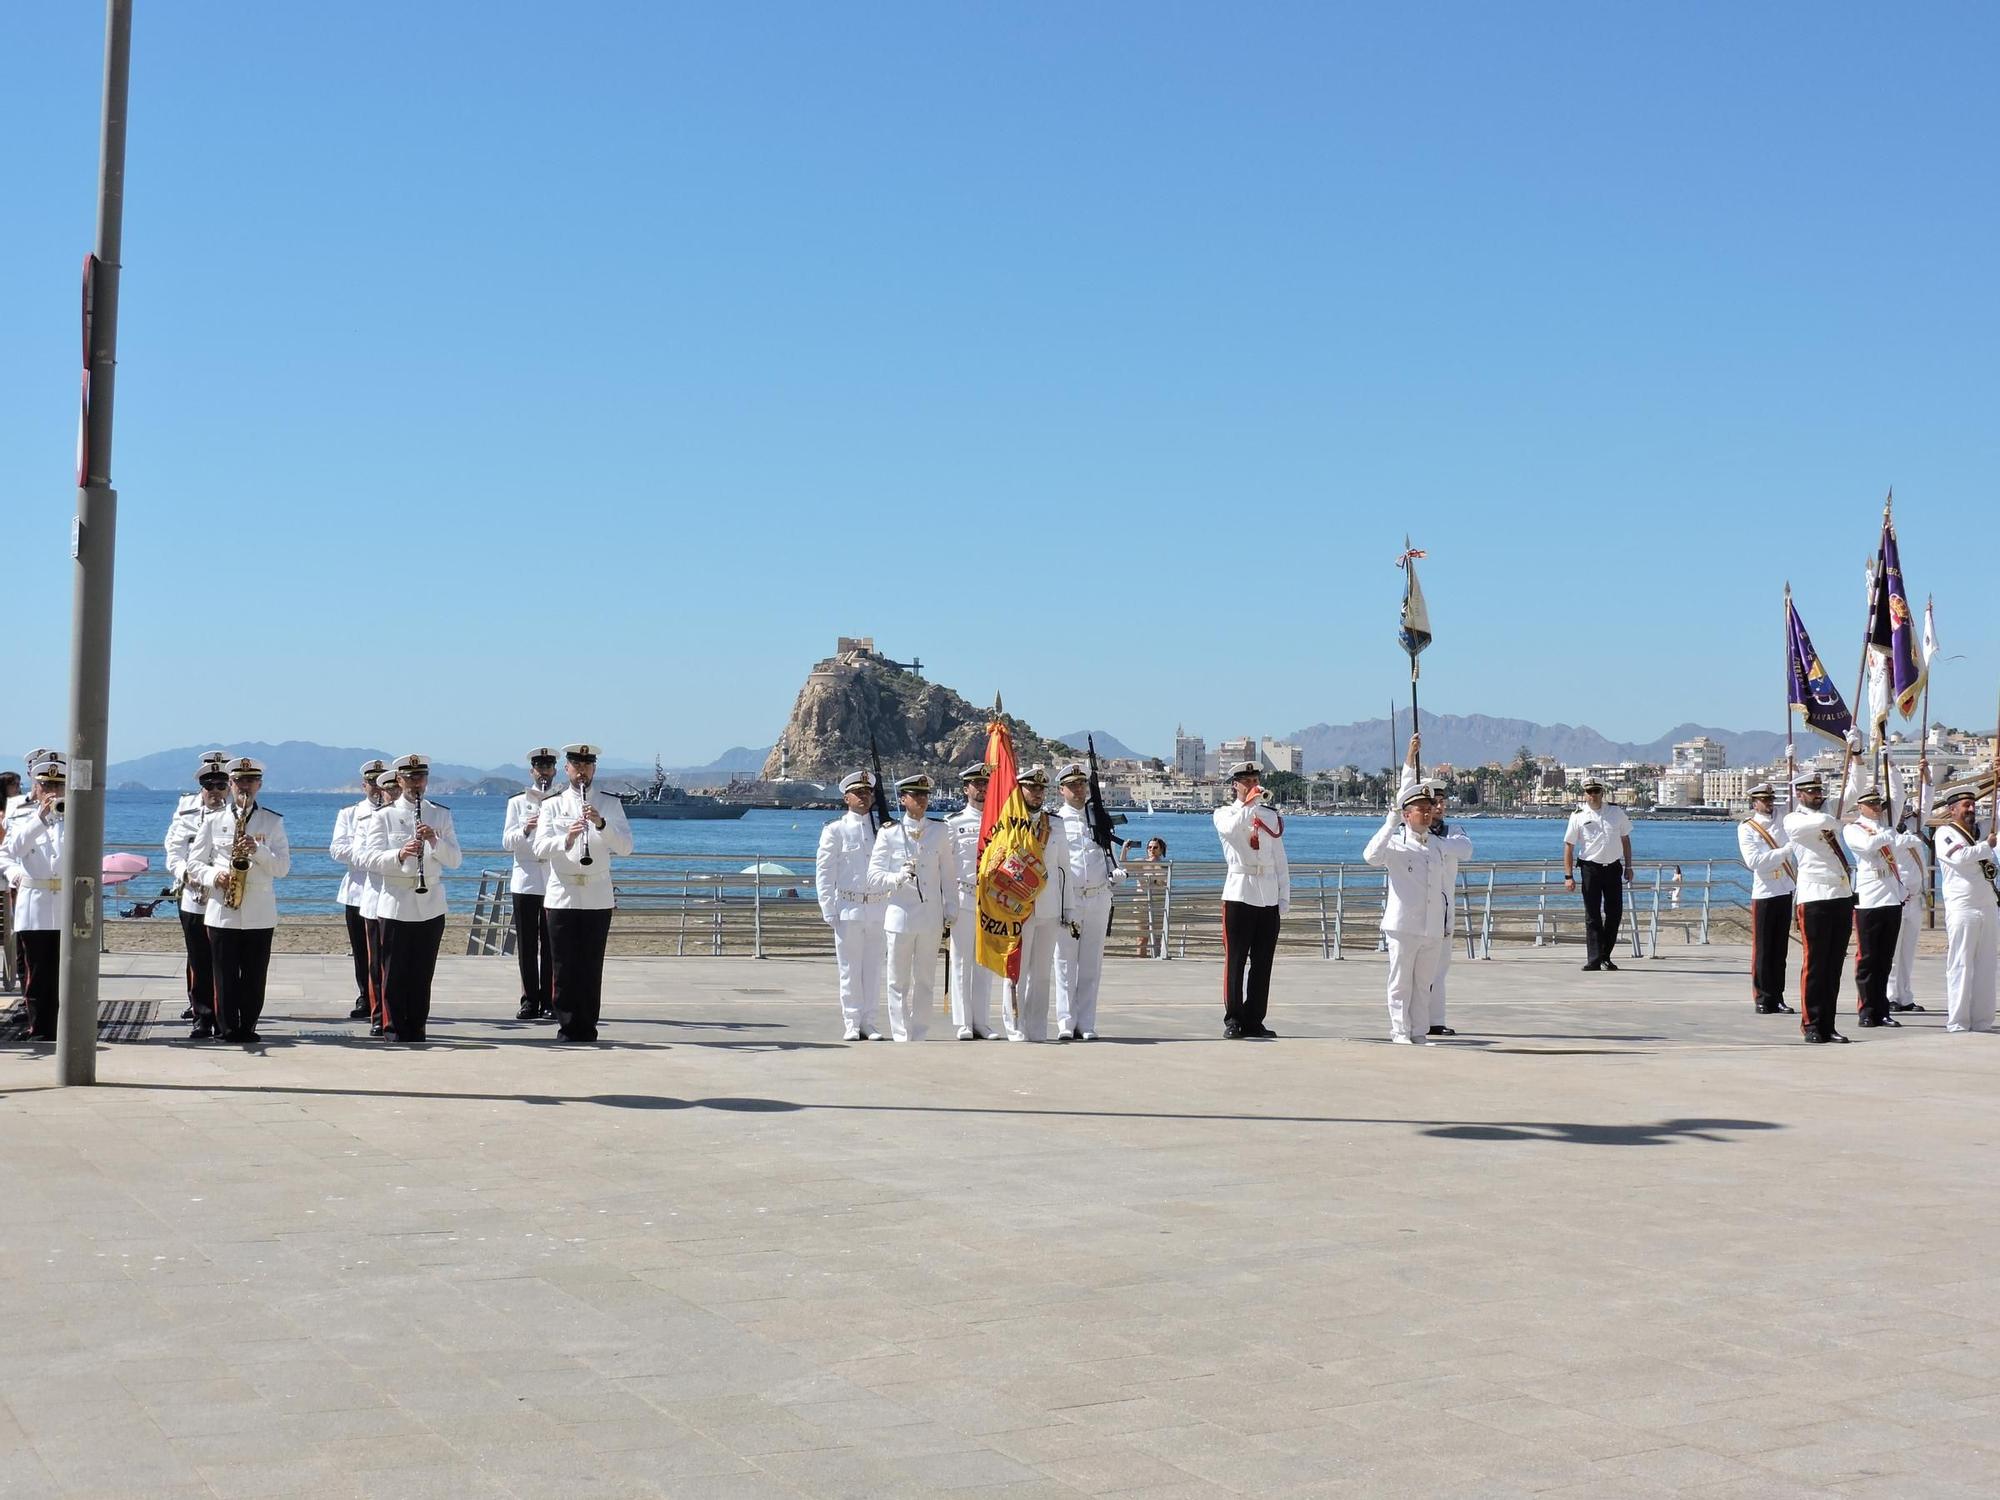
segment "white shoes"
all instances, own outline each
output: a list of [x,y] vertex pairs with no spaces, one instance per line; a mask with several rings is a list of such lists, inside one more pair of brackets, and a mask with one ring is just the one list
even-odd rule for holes
[[1392,1035],[1391,1042],[1400,1045],[1413,1045],[1413,1038],[1408,1035]]
[[867,1041],[878,1042],[884,1039],[883,1034],[876,1030],[870,1029],[865,1033]]
[[968,1026],[962,1026],[957,1029],[956,1035],[958,1040],[963,1041],[975,1040],[975,1034],[972,1028]]
[[1099,1035],[1093,1031],[1084,1031],[1079,1034],[1079,1039],[1085,1041],[1096,1041]]
[[858,1027],[848,1026],[843,1033],[843,1041],[854,1042],[862,1040],[862,1033]]

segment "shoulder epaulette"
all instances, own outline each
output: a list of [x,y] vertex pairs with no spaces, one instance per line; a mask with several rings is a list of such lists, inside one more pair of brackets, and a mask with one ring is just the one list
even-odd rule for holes
[[430,799],[425,799],[428,807],[435,808],[447,811],[451,810],[449,805]]
[[285,815],[280,811],[260,803],[258,806],[258,810],[264,811],[282,819]]

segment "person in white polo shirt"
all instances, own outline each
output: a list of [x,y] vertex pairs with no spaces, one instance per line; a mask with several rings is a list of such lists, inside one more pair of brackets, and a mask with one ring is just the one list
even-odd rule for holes
[[1739,854],[1752,879],[1751,968],[1754,1010],[1761,1014],[1793,1012],[1783,997],[1793,911],[1796,873],[1788,839],[1775,818],[1775,788],[1767,780],[1749,788],[1750,815],[1738,825]]
[[429,767],[426,756],[408,753],[393,763],[401,796],[367,820],[362,860],[381,882],[378,904],[385,949],[386,1024],[383,1037],[414,1046],[426,1042],[435,969],[447,912],[446,872],[459,867],[462,857],[450,808],[427,797]]
[[1976,815],[1977,785],[1966,783],[1946,789],[1942,799],[1948,821],[1937,830],[1934,844],[1947,925],[1947,1032],[1994,1031],[1996,1011],[1996,985],[2000,980],[1995,953],[2000,950],[2000,860],[1993,831],[1981,832]]
[[588,1043],[597,1041],[602,999],[602,971],[615,904],[612,859],[633,853],[633,836],[620,799],[592,792],[600,747],[586,741],[563,747],[568,789],[542,803],[532,851],[550,867],[544,907],[549,923],[551,946],[551,998],[559,1041]]
[[[282,815],[258,802],[264,768],[257,760],[242,756],[228,763],[229,795],[223,806],[203,819],[197,830],[188,856],[188,879],[210,888],[204,919],[211,945],[215,995],[215,1034],[226,1042],[250,1045],[262,1040],[257,1030],[265,1002],[266,981],[278,914],[275,883],[289,873],[289,845]],[[206,1040],[199,1021],[191,1039]]]
[[362,908],[362,896],[368,874],[359,864],[360,847],[356,837],[357,820],[380,806],[381,794],[375,778],[388,767],[381,758],[364,761],[359,771],[362,796],[356,803],[345,805],[337,811],[329,847],[330,857],[344,868],[337,896],[343,908],[358,994],[349,1014],[349,1020],[369,1019],[375,1010],[369,940]]
[[1623,884],[1634,879],[1630,820],[1621,807],[1606,801],[1604,784],[1593,775],[1582,782],[1583,804],[1569,818],[1564,838],[1565,890],[1574,891],[1581,874],[1586,933],[1585,971],[1618,970],[1613,959],[1623,912]]
[[868,889],[867,873],[877,830],[873,824],[874,778],[865,769],[846,776],[840,786],[846,810],[821,830],[815,858],[815,892],[822,916],[833,932],[844,1040],[882,1040],[875,1017],[881,1001],[886,954],[885,897]]
[[540,746],[527,753],[532,783],[508,801],[503,824],[502,848],[513,857],[509,885],[521,993],[516,1020],[555,1019],[551,991],[551,943],[544,905],[549,873],[548,863],[534,854],[533,841],[539,827],[541,803],[554,791],[557,753],[552,747]]

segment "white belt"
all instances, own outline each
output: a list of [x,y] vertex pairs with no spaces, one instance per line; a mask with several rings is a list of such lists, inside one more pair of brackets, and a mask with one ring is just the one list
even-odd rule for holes
[[386,882],[409,887],[416,887],[419,877],[399,874],[386,874],[380,877]]
[[878,903],[885,899],[884,893],[874,892],[860,892],[845,890],[836,890],[837,899],[844,902],[860,904]]
[[1079,895],[1088,896],[1110,888],[1110,882],[1100,882],[1102,883],[1082,887]]
[[579,871],[580,872],[560,874],[560,878],[566,886],[579,886],[587,883],[594,878],[592,874]]
[[51,892],[59,892],[61,888],[60,878],[49,878],[47,879],[27,879],[22,882],[22,889],[29,890]]

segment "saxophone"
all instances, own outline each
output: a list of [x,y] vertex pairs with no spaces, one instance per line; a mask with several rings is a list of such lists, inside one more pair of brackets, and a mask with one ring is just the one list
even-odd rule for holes
[[226,908],[235,909],[241,906],[247,885],[247,879],[256,842],[249,830],[250,820],[256,809],[254,796],[246,795],[235,800],[236,831],[231,848],[231,866],[223,891],[223,901]]

